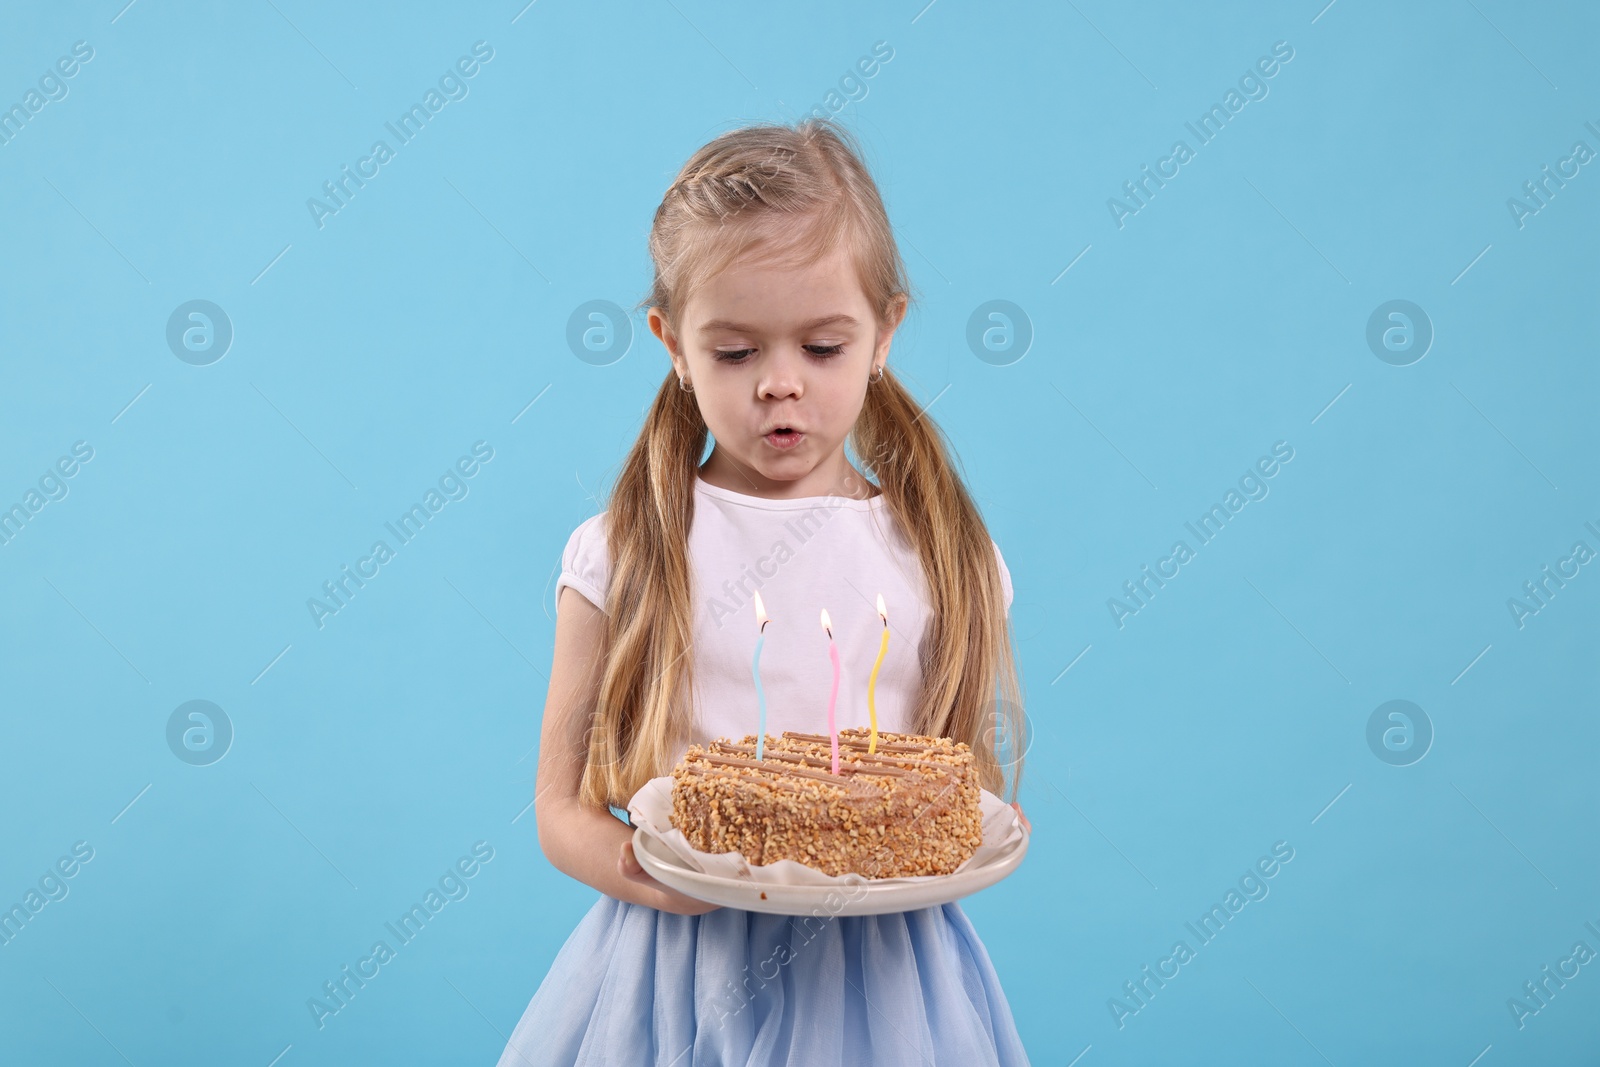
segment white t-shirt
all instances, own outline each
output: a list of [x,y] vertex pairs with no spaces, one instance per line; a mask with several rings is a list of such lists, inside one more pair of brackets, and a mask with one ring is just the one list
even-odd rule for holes
[[[834,716],[837,729],[869,726],[868,684],[885,629],[876,609],[877,595],[884,597],[890,637],[874,690],[879,731],[906,732],[912,703],[921,685],[919,650],[927,633],[928,608],[920,563],[880,495],[864,500],[835,496],[771,499],[732,492],[696,477],[696,505],[688,545],[694,583],[694,704],[698,718],[689,739],[701,743],[717,737],[739,738],[757,733],[758,701],[751,668],[759,631],[752,593],[759,590],[768,618],[759,671],[767,705],[766,733],[775,737],[788,730],[825,734],[833,670],[820,612],[826,608],[841,663]],[[566,545],[554,596],[569,584],[604,612],[609,570],[604,511],[579,524]],[[1007,611],[1013,598],[1010,574],[996,545]]]

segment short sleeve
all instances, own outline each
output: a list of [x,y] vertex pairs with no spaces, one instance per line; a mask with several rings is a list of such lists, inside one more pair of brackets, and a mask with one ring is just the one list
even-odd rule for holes
[[554,596],[558,605],[562,587],[571,586],[604,613],[606,606],[609,563],[604,524],[605,512],[584,520],[571,534],[562,555],[561,572],[556,584]]
[[1014,594],[1010,573],[997,544],[990,539],[994,547],[1004,593],[1004,601],[1007,615],[1009,616],[1009,609],[1012,603]]

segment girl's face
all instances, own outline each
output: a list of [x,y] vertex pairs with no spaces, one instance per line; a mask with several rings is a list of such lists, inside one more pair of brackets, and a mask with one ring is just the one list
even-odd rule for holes
[[903,303],[886,329],[879,330],[847,250],[841,247],[810,266],[752,265],[741,259],[703,285],[683,308],[679,334],[672,333],[658,308],[649,309],[649,326],[668,348],[678,378],[687,380],[716,444],[701,473],[707,481],[739,493],[776,498],[857,494],[844,489],[854,473],[845,456],[844,443],[862,407],[869,379],[885,361]]

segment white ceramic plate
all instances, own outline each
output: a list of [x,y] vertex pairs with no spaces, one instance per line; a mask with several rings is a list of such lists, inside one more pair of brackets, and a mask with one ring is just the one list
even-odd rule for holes
[[[984,807],[991,812],[998,803],[1011,813],[1010,821],[989,819],[985,822],[985,847],[1005,842],[999,849],[989,848],[981,863],[969,863],[953,874],[881,880],[835,881],[817,871],[807,873],[808,881],[821,884],[797,884],[771,880],[772,870],[762,871],[762,881],[749,876],[709,874],[692,868],[665,843],[651,823],[635,821],[634,854],[645,871],[672,889],[710,903],[746,910],[789,915],[866,915],[915,910],[954,901],[993,885],[1015,870],[1026,853],[1029,836],[1011,808],[984,790]],[[751,871],[762,869],[744,864]]]

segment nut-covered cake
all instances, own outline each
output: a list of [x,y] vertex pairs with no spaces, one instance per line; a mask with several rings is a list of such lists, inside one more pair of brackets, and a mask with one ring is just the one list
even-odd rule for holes
[[724,738],[691,747],[673,771],[671,825],[683,832],[692,848],[713,853],[739,851],[750,864],[762,865],[788,858],[832,876],[852,872],[871,878],[949,874],[968,859],[982,842],[980,790],[969,745],[949,739],[879,731],[875,752],[868,754],[869,732],[864,727],[839,730],[839,774],[833,774],[829,736],[791,732],[765,739],[762,761],[755,760],[755,734],[736,743]]

